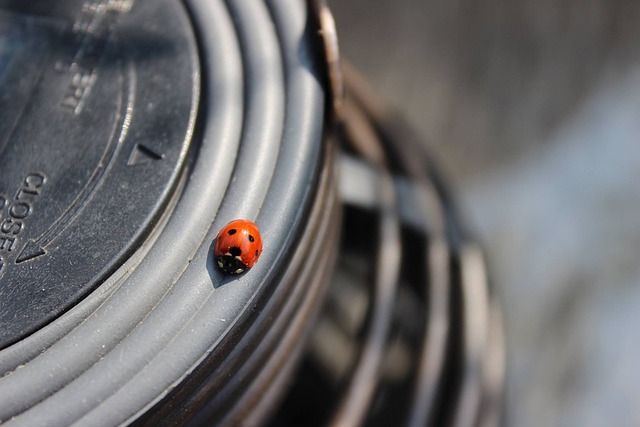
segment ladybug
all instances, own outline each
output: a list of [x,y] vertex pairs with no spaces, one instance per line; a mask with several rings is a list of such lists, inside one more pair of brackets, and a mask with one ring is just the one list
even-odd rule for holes
[[253,222],[243,219],[239,219],[231,222],[226,225],[221,229],[216,237],[214,247],[214,253],[215,259],[220,269],[226,273],[231,274],[238,274],[242,273],[253,266],[257,261],[262,251],[262,239],[259,231],[257,227]]

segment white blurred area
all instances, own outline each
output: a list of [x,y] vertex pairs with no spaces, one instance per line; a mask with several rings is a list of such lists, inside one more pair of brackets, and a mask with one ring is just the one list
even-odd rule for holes
[[566,2],[519,0],[514,2],[430,1],[405,0],[399,1],[352,0],[332,3],[345,55],[367,76],[375,89],[408,118],[434,152],[454,186],[463,211],[487,251],[491,274],[503,302],[507,339],[508,363],[506,422],[506,426],[640,426],[640,194],[640,2],[595,0]]
[[640,68],[619,79],[604,78],[573,116],[551,135],[543,148],[508,166],[487,173],[462,189],[461,200],[487,248],[490,264],[504,304],[509,352],[509,425],[528,426],[640,426],[640,240],[640,92],[629,88],[640,88]]

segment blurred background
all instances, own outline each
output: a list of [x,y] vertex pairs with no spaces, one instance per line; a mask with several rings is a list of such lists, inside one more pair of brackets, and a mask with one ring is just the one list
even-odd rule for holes
[[508,363],[505,420],[506,426],[640,426],[640,148],[640,2],[629,0],[519,0],[510,2],[463,0],[350,0],[332,2],[343,54],[368,78],[372,87],[395,107],[422,136],[451,183],[466,216],[487,251],[492,277],[503,303],[507,339]]

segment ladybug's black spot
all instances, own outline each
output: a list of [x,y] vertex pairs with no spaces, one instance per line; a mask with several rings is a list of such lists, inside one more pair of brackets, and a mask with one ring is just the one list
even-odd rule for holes
[[228,231],[228,235],[233,235],[238,231],[235,229],[231,229]]
[[255,256],[258,256],[259,252],[256,248],[255,252]]
[[242,261],[235,257],[231,256],[224,255],[222,256],[217,256],[216,259],[218,267],[224,272],[228,274],[239,274],[244,272],[247,268]]
[[250,242],[254,242],[254,237],[251,235],[249,235],[248,238]]
[[232,247],[231,247],[229,251],[233,256],[237,256],[241,255],[241,249],[238,247],[234,247],[236,246]]

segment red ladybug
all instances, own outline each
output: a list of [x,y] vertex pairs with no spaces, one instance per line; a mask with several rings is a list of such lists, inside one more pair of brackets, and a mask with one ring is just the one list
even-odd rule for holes
[[242,219],[238,219],[229,223],[221,229],[216,238],[214,248],[214,255],[219,268],[226,273],[231,274],[239,274],[252,267],[257,261],[262,251],[262,241],[260,233],[257,227],[253,222]]

